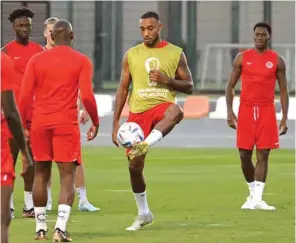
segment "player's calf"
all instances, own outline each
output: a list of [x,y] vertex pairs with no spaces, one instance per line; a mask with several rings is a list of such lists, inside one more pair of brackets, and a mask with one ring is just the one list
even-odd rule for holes
[[257,162],[255,170],[255,186],[253,198],[254,203],[256,203],[256,204],[262,201],[262,197],[265,185],[266,177],[267,177],[268,165],[268,159],[270,151],[269,149],[258,149],[256,150]]
[[254,174],[254,169],[255,171],[254,165],[252,161],[252,156],[253,150],[239,149],[240,158],[241,162],[241,167],[247,184],[249,189],[249,195],[246,200],[246,202],[242,205],[241,209],[248,209],[253,195],[255,183]]
[[54,242],[71,242],[72,240],[66,230],[67,225],[71,212],[71,208],[73,204],[75,193],[75,189],[74,184],[75,178],[76,164],[71,162],[59,162],[57,163],[60,175],[60,182],[61,186],[59,202],[57,220],[55,225],[54,238]]
[[35,169],[35,177],[33,187],[33,195],[34,207],[36,226],[36,234],[35,239],[38,240],[46,239],[47,237],[47,231],[46,214],[47,192],[47,183],[49,179],[52,165],[51,161],[48,161],[44,162],[36,162]]
[[23,176],[24,182],[24,204],[23,213],[23,217],[34,217],[34,207],[32,191],[33,191],[34,175],[34,166],[32,167],[27,169],[27,173]]
[[138,210],[138,215],[136,219],[130,227],[126,228],[126,230],[134,231],[139,229],[143,227],[145,225],[149,224],[153,222],[153,216],[149,209],[147,197],[146,192],[146,186],[144,177],[143,173],[145,156],[139,156],[129,161],[129,165],[130,179],[134,196]]
[[129,169],[130,177],[132,188],[134,193],[141,193],[145,191],[146,187],[143,174],[144,165],[144,161],[145,157],[144,156],[140,156],[130,160],[129,161]]
[[8,243],[8,230],[11,218],[10,215],[10,197],[12,190],[12,186],[6,185],[1,185],[1,243]]

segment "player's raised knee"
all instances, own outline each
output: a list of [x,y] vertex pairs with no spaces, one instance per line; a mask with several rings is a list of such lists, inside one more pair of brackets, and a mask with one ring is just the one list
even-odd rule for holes
[[180,122],[184,117],[184,113],[182,109],[179,105],[175,104],[173,104],[168,108],[167,113],[167,114],[172,120],[172,121],[176,123],[176,124]]

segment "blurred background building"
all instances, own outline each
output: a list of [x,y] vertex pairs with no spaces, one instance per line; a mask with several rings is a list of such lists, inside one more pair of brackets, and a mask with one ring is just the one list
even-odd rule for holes
[[159,12],[164,27],[162,33],[162,38],[184,48],[189,64],[194,76],[196,93],[220,93],[224,92],[225,87],[233,59],[237,52],[252,46],[252,35],[253,27],[256,22],[263,21],[269,22],[273,28],[273,34],[271,46],[285,58],[287,65],[287,73],[290,92],[295,92],[295,2],[275,1],[228,1],[222,2],[204,1],[200,2],[162,1],[49,1],[21,1],[17,2],[7,1],[1,1],[1,36],[2,46],[15,37],[7,16],[13,9],[22,5],[29,6],[34,12],[32,40],[44,44],[43,23],[46,18],[53,16],[70,20],[73,24],[75,35],[74,47],[87,55],[93,60],[95,72],[94,85],[96,92],[113,92],[117,87],[120,75],[122,56],[128,49],[142,41],[138,25],[138,20],[143,13],[150,10]]

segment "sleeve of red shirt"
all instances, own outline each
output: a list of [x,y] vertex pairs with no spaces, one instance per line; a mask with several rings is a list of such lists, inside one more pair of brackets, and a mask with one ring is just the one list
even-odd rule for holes
[[93,124],[97,126],[99,124],[99,120],[96,102],[95,99],[92,89],[92,84],[93,70],[91,62],[87,57],[83,61],[82,68],[80,73],[79,82],[80,93],[81,99],[82,102],[84,107],[90,116],[91,120],[92,120]]
[[31,58],[27,65],[23,79],[22,86],[18,103],[19,112],[21,116],[22,122],[24,124],[26,124],[26,119],[28,112],[32,106],[33,102],[34,91],[36,78],[35,69],[35,57]]
[[13,62],[8,55],[3,52],[1,52],[1,92],[4,91],[8,91],[12,90],[12,85],[14,73],[14,67]]

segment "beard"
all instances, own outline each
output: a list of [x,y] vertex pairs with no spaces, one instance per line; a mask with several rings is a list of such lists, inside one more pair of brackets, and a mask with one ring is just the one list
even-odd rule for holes
[[159,41],[160,37],[158,36],[153,40],[152,39],[151,43],[146,44],[147,46],[152,47]]

